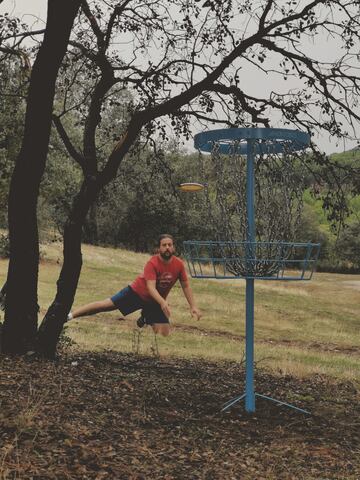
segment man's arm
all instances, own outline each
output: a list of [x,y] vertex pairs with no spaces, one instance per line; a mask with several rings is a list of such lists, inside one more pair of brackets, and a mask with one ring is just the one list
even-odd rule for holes
[[166,300],[160,294],[157,290],[156,287],[156,280],[146,280],[146,285],[149,293],[154,300],[160,305],[162,310],[168,319],[169,317],[170,319],[170,311],[169,306]]
[[184,280],[186,281],[180,281],[181,286],[185,297],[190,307],[190,311],[192,316],[197,318],[197,320],[200,320],[202,313],[198,308],[195,303],[192,291],[188,280]]

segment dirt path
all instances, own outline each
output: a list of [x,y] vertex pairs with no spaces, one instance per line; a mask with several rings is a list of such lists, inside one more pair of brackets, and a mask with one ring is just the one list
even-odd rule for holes
[[360,281],[342,281],[341,283],[345,286],[349,288],[351,288],[360,291]]
[[[256,339],[256,343],[262,344],[279,345],[297,347],[319,351],[350,355],[360,356],[360,347],[354,346],[344,346],[330,343],[310,342],[306,342],[298,340],[260,340]],[[173,328],[176,330],[188,332],[194,332],[201,335],[208,336],[222,337],[231,340],[240,341],[244,341],[245,337],[242,335],[236,335],[219,330],[208,330],[202,329],[196,326],[191,326],[177,325]]]
[[242,391],[244,378],[238,363],[209,363],[201,361],[169,360],[108,352],[103,354],[65,354],[56,364],[34,360],[14,359],[0,356],[0,479],[109,480],[295,480],[358,480],[360,476],[360,394],[352,383],[335,383],[324,377],[316,376],[306,380],[298,380],[289,376],[274,377],[257,370],[256,375],[257,391],[292,403],[311,411],[311,416],[258,399],[256,414],[248,415],[241,404],[224,413],[220,412],[222,403]]

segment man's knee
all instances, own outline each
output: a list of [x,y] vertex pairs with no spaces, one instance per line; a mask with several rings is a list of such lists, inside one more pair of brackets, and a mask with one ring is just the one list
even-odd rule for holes
[[159,334],[163,336],[169,336],[170,334],[170,326],[167,324],[153,324],[152,327],[155,334]]
[[113,302],[110,298],[107,298],[107,299],[100,301],[99,304],[100,309],[104,311],[111,311],[117,309],[117,308]]

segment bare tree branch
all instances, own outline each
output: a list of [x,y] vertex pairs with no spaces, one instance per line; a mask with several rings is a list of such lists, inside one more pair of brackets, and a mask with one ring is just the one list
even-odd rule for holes
[[84,173],[84,175],[87,174],[87,167],[86,162],[84,157],[81,153],[77,151],[70,139],[63,125],[59,116],[53,114],[52,119],[57,131],[63,142],[63,143],[67,150],[69,154],[81,167]]

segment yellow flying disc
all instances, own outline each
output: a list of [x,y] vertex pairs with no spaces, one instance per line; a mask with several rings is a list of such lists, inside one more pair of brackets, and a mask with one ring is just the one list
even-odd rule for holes
[[195,192],[200,191],[204,189],[204,185],[199,183],[191,182],[187,182],[189,183],[183,183],[179,184],[178,188],[182,191],[187,192]]

